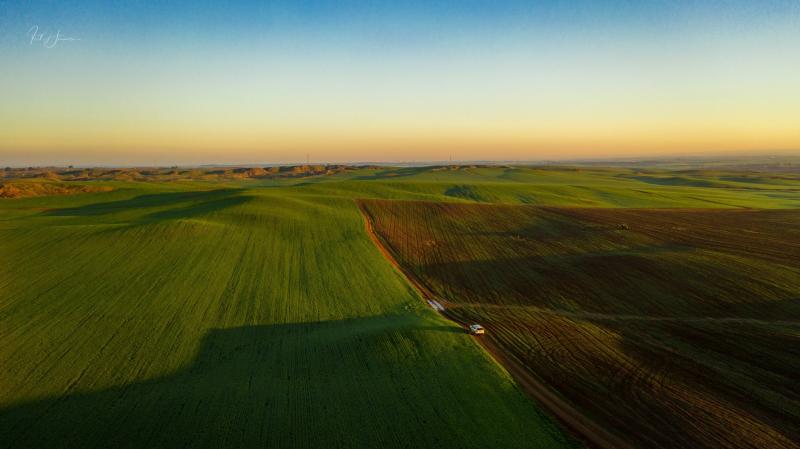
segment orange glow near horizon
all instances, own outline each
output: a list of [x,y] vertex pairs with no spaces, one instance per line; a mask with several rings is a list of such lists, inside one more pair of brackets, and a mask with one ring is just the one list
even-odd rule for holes
[[319,123],[306,127],[270,129],[245,123],[240,126],[197,126],[192,123],[170,126],[158,123],[85,129],[78,127],[36,124],[41,130],[26,129],[22,124],[4,135],[2,153],[42,164],[52,161],[107,164],[222,163],[283,163],[303,160],[308,152],[318,162],[399,161],[474,160],[529,160],[583,158],[664,156],[676,154],[707,154],[749,151],[776,152],[800,149],[800,127],[768,118],[762,122],[726,120],[691,123],[641,123],[632,121],[581,123],[504,123],[492,125],[486,122],[449,127],[443,124],[407,123],[402,126],[360,127],[356,123],[334,127]]

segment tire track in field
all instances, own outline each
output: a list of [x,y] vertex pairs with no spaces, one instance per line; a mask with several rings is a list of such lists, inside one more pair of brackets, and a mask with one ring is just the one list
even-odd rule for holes
[[[515,381],[526,393],[543,406],[565,426],[583,438],[593,447],[604,449],[633,449],[633,447],[617,436],[609,432],[597,424],[559,396],[542,382],[529,373],[525,366],[511,354],[507,354],[491,337],[487,338],[476,338],[475,340],[493,359],[507,370]],[[435,297],[414,274],[404,269],[398,262],[389,245],[385,243],[375,231],[372,223],[373,217],[359,200],[355,201],[364,218],[365,229],[369,237],[382,254],[405,279],[415,288],[426,301],[438,301]],[[445,310],[441,310],[432,306],[438,313],[464,328],[468,325]]]

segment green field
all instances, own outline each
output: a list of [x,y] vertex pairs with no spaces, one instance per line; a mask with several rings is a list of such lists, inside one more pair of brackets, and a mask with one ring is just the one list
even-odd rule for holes
[[368,237],[356,199],[374,198],[462,203],[490,203],[611,207],[734,207],[800,208],[800,177],[787,174],[613,169],[501,168],[413,168],[352,170],[331,175],[278,179],[271,178],[152,181],[66,181],[78,185],[110,187],[113,191],[0,200],[0,448],[99,447],[298,447],[439,447],[574,447],[580,444],[514,384],[509,375],[456,325],[434,313]]
[[459,329],[428,311],[367,238],[361,215],[351,199],[288,194],[274,189],[231,189],[168,191],[175,186],[142,185],[102,194],[40,198],[7,203],[0,233],[3,266],[0,281],[0,354],[2,403],[0,434],[3,447],[403,447],[570,446],[557,429]]

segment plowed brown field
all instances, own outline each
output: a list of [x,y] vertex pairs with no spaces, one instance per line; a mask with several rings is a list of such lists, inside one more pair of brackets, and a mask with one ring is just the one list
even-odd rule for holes
[[548,386],[590,420],[634,446],[644,448],[792,448],[800,445],[800,384],[795,380],[800,369],[800,211],[603,209],[556,208],[401,201],[366,200],[359,202],[382,245],[426,295],[444,304],[446,314],[458,321],[483,323],[494,347],[526,368],[527,373]]

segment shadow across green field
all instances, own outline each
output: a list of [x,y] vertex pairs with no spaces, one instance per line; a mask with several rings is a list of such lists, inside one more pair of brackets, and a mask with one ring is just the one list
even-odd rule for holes
[[174,219],[189,218],[210,213],[231,207],[237,206],[246,203],[251,197],[244,195],[230,195],[214,199],[207,199],[200,202],[196,202],[183,207],[177,207],[162,211],[149,214],[143,217],[146,220],[153,220]]
[[[190,205],[180,209],[177,215],[186,214],[186,210],[190,209],[213,210],[228,206],[244,197],[240,194],[244,191],[238,189],[217,189],[205,191],[170,192],[142,195],[127,199],[100,203],[93,203],[76,207],[53,209],[44,213],[49,216],[98,216],[133,210],[160,207],[168,208],[186,203],[191,203]],[[168,213],[176,213],[171,209]],[[158,212],[150,215],[158,215]]]
[[478,202],[481,201],[485,201],[485,199],[473,186],[469,185],[456,185],[446,189],[444,193],[446,196],[451,197],[464,199]]
[[395,179],[401,177],[409,177],[421,174],[430,170],[430,167],[404,167],[400,168],[395,168],[377,171],[368,175],[363,175],[352,178],[355,180],[380,180]]
[[[441,395],[437,382],[426,381],[419,366],[407,364],[397,346],[408,342],[408,336],[421,332],[463,332],[457,326],[430,324],[412,314],[324,322],[217,329],[207,333],[192,364],[174,374],[91,393],[80,393],[18,405],[0,410],[0,447],[7,448],[115,448],[256,447],[434,447],[460,433],[480,441],[480,437],[469,430],[483,426],[474,421],[483,414],[467,405],[460,416],[427,409],[420,398]],[[446,364],[450,358],[460,356],[454,348],[423,357],[423,364]],[[454,389],[470,389],[461,385],[453,375]]]
[[639,176],[617,175],[623,178],[632,179],[650,184],[665,186],[701,187],[715,188],[720,187],[728,187],[724,184],[704,179],[694,179],[676,176],[661,177],[645,176]]
[[82,206],[49,210],[43,213],[43,216],[73,218],[96,217],[133,227],[160,221],[195,218],[207,215],[247,203],[254,197],[242,193],[241,189],[219,189],[210,191],[190,192],[172,192],[143,195],[128,199],[101,203],[95,203]]

